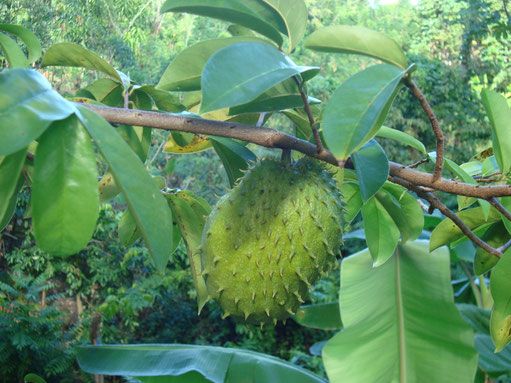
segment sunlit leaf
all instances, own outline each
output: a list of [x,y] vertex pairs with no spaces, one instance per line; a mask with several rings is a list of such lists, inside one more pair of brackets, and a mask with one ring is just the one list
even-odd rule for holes
[[76,116],[72,116],[67,119],[53,123],[40,139],[34,163],[34,180],[32,190],[32,210],[34,234],[39,247],[48,252],[60,256],[66,256],[76,253],[86,246],[92,236],[99,213],[99,201],[97,187],[97,178],[96,159],[90,138],[83,126]]
[[46,52],[42,60],[41,66],[61,66],[78,67],[100,71],[112,77],[120,83],[124,82],[123,81],[120,74],[107,62],[95,53],[79,45],[71,43],[58,43],[51,46]]
[[20,46],[10,37],[0,32],[0,47],[4,54],[10,68],[20,68],[27,67],[28,63],[27,58],[24,53]]
[[163,150],[164,152],[173,153],[179,153],[183,154],[192,153],[203,151],[212,147],[211,141],[207,137],[196,135],[193,136],[192,140],[185,145],[181,146],[177,143],[172,134],[170,134]]
[[387,64],[380,64],[368,68],[350,77],[335,90],[326,107],[322,126],[324,137],[328,146],[337,159],[345,160],[354,152],[375,136],[384,121],[399,88],[400,81],[407,72]]
[[425,154],[427,153],[424,145],[420,141],[404,132],[384,126],[382,126],[375,135],[379,137],[392,139],[414,148],[421,152]]
[[392,39],[382,33],[374,31],[364,27],[343,25],[336,25],[323,28],[311,34],[305,42],[304,47],[314,50],[326,52],[355,54],[369,56],[389,63],[403,69],[408,67],[407,60],[403,52],[397,43]]
[[413,243],[400,244],[395,253],[385,264],[373,269],[373,261],[368,251],[364,250],[343,260],[341,268],[341,288],[340,293],[341,313],[344,329],[332,338],[323,349],[323,358],[328,376],[332,382],[366,383],[371,382],[410,382],[414,381],[443,383],[462,382],[472,382],[477,365],[477,353],[475,349],[472,329],[463,321],[454,304],[450,276],[449,253],[445,247],[429,254],[427,241],[417,241]]
[[218,19],[241,25],[257,32],[269,38],[281,46],[283,42],[282,37],[280,33],[286,33],[287,30],[281,17],[274,9],[264,2],[255,0],[224,0],[220,1],[202,0],[166,0],[160,10],[161,13],[168,12],[184,12]]
[[506,345],[511,342],[511,278],[508,277],[511,275],[511,247],[503,255],[491,273],[490,288],[494,303],[490,321],[490,331],[491,337],[495,346],[495,352],[499,352],[503,350]]
[[10,33],[18,37],[25,45],[27,49],[28,53],[28,60],[25,56],[25,60],[27,65],[33,63],[38,60],[41,56],[42,52],[41,46],[39,40],[32,31],[20,25],[6,24],[0,24],[0,30]]
[[160,79],[157,88],[169,91],[192,91],[201,89],[201,77],[204,66],[210,57],[219,50],[231,44],[242,42],[255,42],[266,43],[271,46],[271,42],[255,37],[245,36],[231,38],[213,39],[200,42],[185,49],[178,54],[169,65]]
[[308,71],[318,71],[320,68],[313,67],[297,66],[290,59],[275,48],[263,43],[244,42],[229,45],[213,54],[204,67],[201,80],[203,95],[201,106],[201,113],[213,110],[240,105],[253,100],[267,90],[279,83],[295,75]]
[[342,328],[342,323],[340,315],[339,303],[338,301],[330,303],[315,304],[302,306],[298,309],[296,314],[292,318],[301,325],[307,327],[325,330],[337,330]]
[[0,127],[16,127],[16,129],[0,129],[0,156],[5,156],[23,149],[42,134],[53,121],[64,119],[74,112],[73,106],[52,89],[45,77],[35,70],[18,68],[0,71]]
[[506,174],[511,171],[511,111],[505,97],[489,89],[483,89],[481,96],[486,112],[490,120],[492,127],[492,138],[494,154],[499,167],[503,174]]

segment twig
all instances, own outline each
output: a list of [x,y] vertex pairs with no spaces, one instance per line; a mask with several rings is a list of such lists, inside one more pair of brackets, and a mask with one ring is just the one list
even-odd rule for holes
[[497,249],[498,250],[502,253],[503,253],[508,249],[511,247],[511,238],[507,243]]
[[420,197],[428,201],[432,207],[436,208],[451,220],[474,244],[480,247],[489,253],[501,259],[502,254],[499,250],[494,248],[485,242],[476,235],[461,219],[436,197],[433,193],[425,191],[420,187],[416,186],[405,180],[395,177],[390,176],[389,180],[402,186],[412,191]]
[[427,116],[429,120],[436,138],[436,161],[433,176],[433,183],[441,178],[444,160],[444,136],[437,119],[431,107],[426,99],[424,95],[412,80],[406,78],[405,82],[406,86],[410,89],[421,105]]
[[[294,150],[339,167],[338,161],[332,153],[325,149],[321,153],[317,153],[317,147],[309,142],[273,129],[236,123],[178,116],[167,113],[129,109],[116,108],[90,104],[80,104],[95,112],[111,123],[115,123],[138,126],[142,126],[172,131],[179,131],[239,139],[269,148],[288,149]],[[391,176],[398,177],[418,186],[422,186],[449,193],[471,197],[486,199],[493,197],[511,196],[511,185],[493,185],[489,186],[473,185],[441,178],[433,183],[431,174],[415,170],[394,162],[389,162]]]
[[422,164],[430,161],[428,160],[430,159],[424,158],[426,159],[422,159],[414,163],[407,166],[407,168],[412,169],[416,168]]
[[293,80],[294,79],[299,89],[303,102],[305,111],[307,115],[311,129],[312,129],[313,135],[317,148],[317,152],[320,153],[324,151],[323,145],[317,129],[315,123],[315,122],[308,100],[307,95],[304,90],[303,86],[300,82],[297,76],[293,76]]
[[497,198],[489,198],[488,201],[491,205],[495,207],[505,218],[511,221],[511,214],[501,203]]

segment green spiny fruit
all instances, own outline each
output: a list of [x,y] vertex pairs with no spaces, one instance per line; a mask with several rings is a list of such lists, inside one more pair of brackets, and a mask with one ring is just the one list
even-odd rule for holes
[[285,164],[272,160],[264,160],[255,164],[228,194],[220,199],[206,222],[200,249],[203,271],[209,295],[223,307],[225,317],[229,315],[244,319],[249,323],[261,324],[283,320],[294,314],[308,296],[308,290],[324,272],[336,264],[336,255],[342,242],[343,227],[341,194],[330,173],[316,160],[302,159],[293,164]]

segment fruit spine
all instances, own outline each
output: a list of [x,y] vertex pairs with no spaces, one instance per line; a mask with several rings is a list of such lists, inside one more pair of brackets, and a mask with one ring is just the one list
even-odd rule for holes
[[318,161],[306,158],[291,164],[285,164],[272,160],[264,160],[255,164],[228,194],[220,199],[210,215],[205,226],[200,250],[203,270],[209,295],[221,305],[224,311],[224,317],[231,315],[236,318],[241,318],[250,323],[261,324],[283,320],[294,314],[308,296],[308,290],[322,274],[336,263],[336,256],[342,243],[343,225],[342,215],[343,205],[340,193],[331,174]]

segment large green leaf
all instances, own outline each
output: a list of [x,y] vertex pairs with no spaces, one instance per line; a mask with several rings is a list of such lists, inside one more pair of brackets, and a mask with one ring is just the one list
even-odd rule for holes
[[402,69],[408,68],[407,60],[403,52],[397,43],[392,39],[382,33],[358,26],[339,25],[323,28],[311,34],[305,42],[304,46],[310,49],[320,51],[338,53],[346,53],[363,55],[375,58],[392,64]]
[[[271,356],[245,350],[206,346],[167,344],[169,345],[116,345],[94,346],[81,346],[77,348],[77,356],[80,367],[87,372],[97,374],[120,375],[127,375],[140,377],[177,376],[188,373],[197,372],[206,379],[199,379],[198,374],[194,374],[194,380],[183,379],[175,380],[181,382],[211,382],[215,383],[240,382],[262,383],[291,381],[295,383],[326,383],[323,378],[293,364]],[[157,382],[174,382],[174,380],[167,380],[161,379]],[[147,382],[155,381],[143,379]]]
[[374,260],[374,266],[379,266],[385,263],[392,255],[398,243],[400,234],[399,229],[392,217],[382,204],[377,198],[371,198],[363,205],[361,210],[363,219],[364,230],[366,238],[367,245]]
[[288,53],[289,55],[302,39],[305,33],[307,25],[307,19],[308,15],[307,8],[303,0],[262,0],[276,10],[281,17],[285,24],[289,41]]
[[263,1],[252,0],[168,0],[162,6],[160,12],[182,12],[205,16],[222,20],[241,25],[257,32],[269,38],[277,43],[279,47],[282,46],[283,40],[280,33],[287,33],[287,29],[280,15],[271,7]]
[[449,253],[445,247],[429,254],[427,241],[417,241],[413,243],[400,244],[392,258],[379,268],[372,268],[372,259],[368,251],[364,250],[343,260],[341,268],[341,286],[340,295],[341,313],[344,329],[328,342],[322,352],[327,373],[331,381],[356,383],[377,382],[433,382],[438,383],[473,382],[477,364],[477,354],[475,350],[472,329],[463,321],[454,304],[450,276]]
[[507,344],[511,342],[511,258],[511,249],[508,249],[503,255],[491,273],[490,288],[494,303],[490,321],[490,333],[495,346],[495,352],[500,352]]
[[24,53],[21,48],[13,39],[8,36],[4,34],[0,33],[0,47],[2,50],[8,63],[10,68],[22,68],[28,66],[27,59]]
[[424,144],[415,138],[401,131],[384,126],[382,126],[375,135],[379,137],[392,139],[400,142],[416,149],[425,154],[427,153]]
[[492,138],[494,154],[500,169],[504,175],[511,171],[511,111],[505,97],[493,91],[487,89],[483,89],[481,96],[483,103],[492,126]]
[[[488,230],[484,234],[482,238],[486,243],[495,248],[497,248],[505,244],[511,237],[502,221],[498,221],[490,226]],[[492,269],[500,259],[479,247],[477,247],[475,251],[474,261],[473,259],[474,273],[476,275],[481,275]]]
[[107,62],[95,53],[79,45],[71,43],[58,43],[53,45],[46,51],[41,64],[42,67],[49,66],[61,66],[78,67],[100,71],[110,76],[122,84],[123,81],[119,73]]
[[207,40],[198,43],[187,48],[180,52],[169,65],[160,79],[157,88],[169,91],[192,91],[201,89],[201,77],[204,66],[210,57],[219,50],[231,44],[242,42],[258,42],[270,44],[270,42],[259,38],[248,36],[235,37]]
[[180,228],[180,230],[185,241],[196,288],[198,302],[199,308],[199,312],[207,301],[208,294],[205,281],[202,275],[201,256],[197,250],[201,242],[203,229],[207,218],[211,210],[207,202],[201,198],[188,191],[177,191],[179,192],[165,194],[174,216]]
[[[248,103],[230,108],[229,113],[230,115],[234,115],[246,113],[263,112],[273,112],[298,107],[303,107],[303,100],[297,85],[293,79],[288,79],[279,83]],[[319,100],[310,98],[309,103],[317,102]],[[307,119],[307,124],[309,123]]]
[[212,55],[204,67],[201,80],[203,95],[201,106],[201,114],[213,110],[240,105],[253,100],[267,90],[279,83],[295,75],[308,71],[318,71],[319,69],[315,67],[298,66],[276,48],[263,43],[249,42],[240,42],[223,48]]
[[41,57],[42,51],[40,43],[37,37],[28,29],[19,25],[7,24],[0,24],[0,31],[4,31],[12,34],[16,36],[22,40],[26,47],[28,51],[28,60],[23,53],[23,55],[26,66],[36,61]]
[[354,164],[359,182],[361,192],[364,203],[377,193],[386,181],[389,174],[389,166],[388,159],[384,151],[376,140],[372,139],[356,152],[352,154],[351,158]]
[[216,152],[222,161],[230,183],[231,187],[233,187],[238,179],[243,176],[243,172],[249,167],[249,162],[255,162],[257,158],[249,149],[232,139],[219,137],[210,138],[210,139]]
[[172,235],[172,216],[171,211],[156,184],[136,155],[122,138],[118,135],[110,124],[94,113],[82,106],[78,106],[79,116],[108,164],[117,184],[120,188],[124,196],[137,225],[158,269],[162,270],[166,265],[174,247]]
[[26,158],[27,148],[25,148],[0,160],[0,230],[1,232],[13,216],[18,193],[24,181],[21,175],[22,168]]
[[96,100],[106,105],[116,107],[123,107],[124,100],[122,95],[123,89],[121,84],[109,78],[100,78],[87,86],[83,90],[92,94]]
[[[431,235],[431,243],[430,241],[431,250],[435,250],[441,246],[446,245],[464,237],[464,235],[458,226],[453,223],[451,219],[447,218],[436,226]],[[488,217],[486,220],[481,207],[477,207],[461,211],[455,214],[472,230],[481,229],[489,226],[494,223],[501,220],[501,217],[497,210],[493,208],[489,211]]]
[[342,323],[339,308],[339,302],[334,302],[330,303],[315,304],[302,306],[298,309],[296,314],[292,318],[301,325],[307,327],[325,330],[337,330],[342,328]]
[[375,136],[384,121],[397,92],[402,78],[407,72],[387,64],[380,64],[368,68],[350,77],[335,90],[326,107],[322,127],[325,140],[327,145],[335,156],[341,160],[345,160],[355,151]]
[[38,245],[45,251],[60,256],[66,256],[76,253],[86,246],[92,236],[99,213],[99,200],[97,186],[97,178],[96,159],[90,138],[86,131],[77,117],[73,115],[67,119],[53,123],[40,139],[34,163],[34,180],[32,190],[32,213],[34,234]]
[[63,119],[73,113],[72,105],[53,90],[47,80],[36,70],[18,68],[1,71],[0,76],[0,126],[13,128],[0,128],[0,156],[4,156],[18,151],[26,147],[34,140],[40,136],[53,121]]

